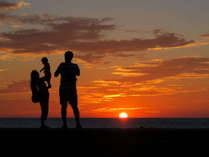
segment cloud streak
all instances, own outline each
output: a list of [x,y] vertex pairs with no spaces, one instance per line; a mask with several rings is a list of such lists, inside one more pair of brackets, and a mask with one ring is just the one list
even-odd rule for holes
[[0,72],[3,72],[7,70],[5,69],[1,69],[0,67]]
[[30,89],[29,85],[30,87],[29,81],[23,80],[21,81],[17,81],[11,82],[11,83],[6,86],[8,87],[2,88],[0,90],[0,94],[16,93],[25,92],[29,91]]
[[[199,77],[203,76],[204,77],[209,75],[209,58],[195,57],[181,57],[183,58],[178,58],[167,60],[157,62],[159,63],[154,63],[150,65],[150,63],[147,64],[147,66],[135,65],[133,66],[116,68],[116,71],[113,73],[118,72],[117,74],[124,76],[123,73],[124,71],[126,75],[126,80],[141,82],[153,80],[168,78],[178,78],[191,77],[195,77],[199,76]],[[130,77],[128,74],[130,73],[131,75],[132,73],[141,74],[141,76],[134,76]]]
[[[0,37],[6,41],[0,41],[0,48],[5,49],[10,49],[12,53],[29,53],[33,54],[46,53],[53,53],[58,50],[69,49],[69,48],[74,49],[82,45],[79,44],[84,40],[89,41],[97,40],[103,36],[102,34],[104,30],[105,31],[114,29],[114,25],[104,23],[110,20],[107,18],[102,19],[90,18],[77,18],[69,17],[62,23],[57,23],[58,19],[55,20],[55,22],[51,22],[51,20],[44,18],[45,19],[38,18],[36,19],[37,23],[47,23],[46,25],[48,29],[41,30],[39,29],[29,29],[19,30],[14,32],[10,32],[0,33]],[[26,21],[35,21],[33,20],[27,19]]]
[[21,8],[27,6],[31,5],[30,4],[30,3],[22,1],[14,3],[4,0],[3,0],[1,1],[0,2],[0,10],[4,10],[15,9]]
[[174,33],[168,33],[166,32],[149,39],[141,39],[139,38],[127,40],[102,40],[94,42],[80,42],[72,43],[71,46],[80,51],[83,52],[88,51],[86,52],[91,52],[93,51],[105,54],[105,53],[112,54],[120,55],[121,52],[128,52],[148,50],[158,48],[171,48],[184,46],[190,44],[191,44],[195,41],[190,40],[188,41],[182,37],[177,37],[179,36]]
[[173,33],[164,33],[155,37],[151,39],[143,39],[119,40],[101,40],[103,31],[114,30],[115,25],[107,25],[102,23],[106,20],[90,19],[81,18],[79,19],[74,19],[64,23],[60,24],[50,24],[51,30],[39,30],[35,29],[27,30],[21,30],[14,32],[10,33],[1,33],[0,36],[2,39],[6,39],[6,41],[0,41],[0,48],[7,49],[12,49],[11,52],[14,53],[27,53],[32,54],[51,53],[55,53],[60,50],[60,51],[71,48],[70,49],[80,52],[77,58],[91,62],[96,59],[96,60],[101,59],[107,55],[112,55],[122,57],[126,57],[125,52],[133,52],[153,49],[158,48],[170,48],[179,47],[191,44],[195,41],[188,41],[184,38],[180,37]]
[[[164,32],[160,30],[153,30],[153,36],[149,38],[135,38],[124,40],[111,40],[105,39],[109,32],[117,30],[117,26],[113,24],[113,18],[102,18],[72,17],[54,16],[46,14],[36,15],[28,15],[22,16],[6,14],[1,13],[0,16],[0,21],[7,23],[15,24],[19,23],[25,25],[25,28],[19,29],[15,31],[4,32],[0,33],[0,38],[5,40],[0,40],[0,49],[15,54],[24,54],[26,53],[34,55],[47,53],[51,54],[64,51],[67,49],[71,49],[78,53],[77,57],[82,60],[89,62],[102,61],[104,57],[108,56],[121,57],[140,55],[140,51],[156,49],[160,49],[175,48],[184,47],[195,43],[195,41],[185,39],[184,36],[175,33],[169,32]],[[34,27],[32,28],[27,28],[28,23]]]
[[122,111],[127,111],[140,110],[144,108],[140,107],[134,107],[132,108],[99,108],[94,110],[94,111],[99,112],[109,112]]

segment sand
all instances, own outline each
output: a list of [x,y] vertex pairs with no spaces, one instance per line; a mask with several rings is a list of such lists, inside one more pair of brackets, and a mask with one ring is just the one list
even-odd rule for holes
[[53,151],[58,151],[62,152],[83,154],[87,155],[96,154],[99,156],[139,156],[142,154],[162,154],[168,151],[170,153],[166,156],[177,153],[199,153],[207,153],[209,149],[207,149],[209,141],[209,129],[70,129],[66,130],[58,129],[19,129],[0,129],[1,144],[3,143],[4,147],[10,148],[17,147],[30,149],[33,148],[32,150],[39,150],[43,149],[45,152],[47,147],[49,147],[49,154]]

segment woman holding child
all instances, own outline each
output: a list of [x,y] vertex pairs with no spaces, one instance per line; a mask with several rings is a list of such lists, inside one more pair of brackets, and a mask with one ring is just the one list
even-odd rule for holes
[[45,125],[45,121],[46,121],[48,116],[49,100],[49,94],[48,87],[49,89],[51,85],[50,85],[48,80],[45,76],[40,78],[38,71],[34,70],[31,73],[31,82],[32,98],[32,102],[36,103],[40,103],[41,111],[41,128],[49,128]]

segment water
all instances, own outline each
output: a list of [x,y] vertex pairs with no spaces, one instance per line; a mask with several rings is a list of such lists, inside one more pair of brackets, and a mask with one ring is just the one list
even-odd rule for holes
[[[83,128],[138,128],[142,127],[147,128],[209,128],[209,118],[149,118],[151,119],[145,118],[116,119],[108,118],[85,118],[81,119],[81,121]],[[0,128],[39,128],[40,126],[40,120],[37,118],[0,118]],[[60,128],[62,124],[61,120],[57,118],[52,118],[48,119],[47,124],[48,125],[52,128]],[[74,128],[75,127],[75,123],[73,119],[68,119],[68,124],[70,128]]]

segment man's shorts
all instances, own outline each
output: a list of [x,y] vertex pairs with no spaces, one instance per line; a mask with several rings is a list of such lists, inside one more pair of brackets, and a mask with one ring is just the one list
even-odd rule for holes
[[68,103],[72,105],[73,106],[77,106],[77,92],[76,87],[66,88],[60,87],[59,90],[60,100],[60,104],[65,105],[63,104],[68,104]]

